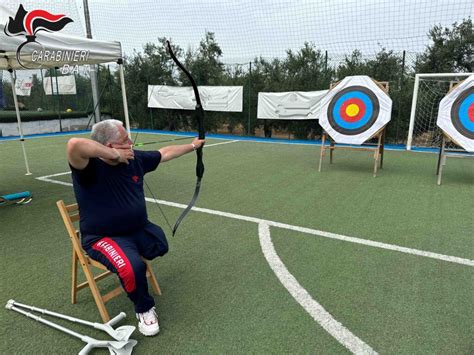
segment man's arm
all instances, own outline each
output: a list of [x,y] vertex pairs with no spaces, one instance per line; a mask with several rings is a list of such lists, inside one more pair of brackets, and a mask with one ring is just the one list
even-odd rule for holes
[[117,146],[114,148],[105,146],[95,141],[84,138],[72,138],[68,141],[67,148],[67,155],[69,163],[76,169],[81,170],[87,166],[90,158],[100,158],[112,165],[115,165],[119,163],[124,163],[128,164],[128,160],[133,159],[134,155],[129,144],[128,147]]
[[158,150],[161,154],[161,162],[165,162],[179,157],[183,155],[191,152],[203,146],[206,140],[202,140],[195,138],[191,144],[175,145],[167,146]]

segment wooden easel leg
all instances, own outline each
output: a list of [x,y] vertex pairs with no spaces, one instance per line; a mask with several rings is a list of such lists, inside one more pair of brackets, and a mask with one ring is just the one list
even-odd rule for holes
[[323,131],[322,138],[322,139],[320,151],[320,158],[318,171],[321,172],[322,166],[322,161],[324,156],[325,150],[325,143],[326,135]]
[[443,135],[441,147],[439,162],[438,176],[437,183],[439,185],[441,185],[442,175],[443,167],[446,163],[446,158],[445,145],[446,143],[445,136]]
[[382,133],[382,139],[380,149],[380,169],[383,169],[384,152],[385,138],[385,128]]
[[72,252],[72,268],[71,289],[71,303],[74,304],[77,302],[77,263],[78,259],[75,251],[73,247]]
[[382,134],[379,134],[378,138],[378,142],[377,147],[375,150],[374,161],[374,168],[373,177],[375,178],[377,175],[378,164],[379,164],[380,149],[382,137]]
[[444,135],[443,135],[440,143],[439,150],[437,166],[436,171],[436,175],[439,175],[441,162],[442,157],[442,153],[444,144]]
[[333,155],[335,144],[333,140],[331,138],[330,140],[330,164],[334,163],[333,162]]

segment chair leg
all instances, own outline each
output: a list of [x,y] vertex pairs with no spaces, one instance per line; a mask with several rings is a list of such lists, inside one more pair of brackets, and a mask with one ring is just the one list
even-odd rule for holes
[[71,297],[71,301],[74,305],[77,301],[77,262],[78,260],[77,255],[74,249],[72,249],[72,268]]
[[107,322],[111,319],[110,318],[109,314],[106,308],[102,297],[99,291],[95,279],[94,281],[94,276],[90,270],[87,264],[83,264],[81,263],[83,267],[84,272],[94,299],[100,314],[103,321],[103,322]]
[[161,290],[158,283],[155,275],[153,271],[149,262],[147,261],[145,261],[145,262],[147,266],[147,278],[151,279],[150,280],[151,285],[155,294],[157,295],[161,295]]

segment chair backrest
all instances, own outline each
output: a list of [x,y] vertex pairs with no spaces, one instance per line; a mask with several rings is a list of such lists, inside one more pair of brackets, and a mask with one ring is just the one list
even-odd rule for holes
[[74,249],[79,256],[83,255],[83,251],[80,242],[78,232],[74,224],[76,222],[80,220],[78,205],[77,203],[68,205],[65,204],[63,200],[57,201],[57,205],[67,231],[73,245]]

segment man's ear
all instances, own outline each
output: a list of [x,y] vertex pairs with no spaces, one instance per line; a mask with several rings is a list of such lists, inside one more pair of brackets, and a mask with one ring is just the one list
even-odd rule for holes
[[105,146],[109,148],[112,148],[112,144],[110,143],[106,143]]

